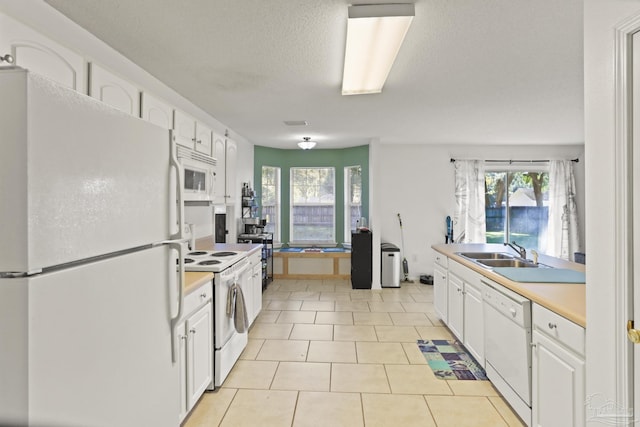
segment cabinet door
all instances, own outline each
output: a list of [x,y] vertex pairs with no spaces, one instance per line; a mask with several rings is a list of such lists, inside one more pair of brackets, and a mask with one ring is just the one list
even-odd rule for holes
[[440,318],[440,319],[446,323],[448,322],[448,312],[447,303],[448,299],[447,278],[447,271],[438,265],[436,264],[434,268],[434,309],[436,313]]
[[262,263],[261,261],[253,266],[252,272],[253,284],[253,292],[254,290],[253,299],[253,316],[254,320],[259,314],[262,308]]
[[225,204],[226,184],[226,171],[225,164],[226,166],[225,141],[225,136],[212,132],[212,155],[216,160],[216,177],[214,189],[214,197],[213,204]]
[[195,143],[195,136],[196,120],[187,114],[177,109],[174,110],[173,125],[174,132],[173,134],[175,139],[178,144],[191,148],[193,148]]
[[481,289],[465,281],[464,286],[464,311],[463,315],[464,323],[464,345],[484,368],[485,363],[484,356],[484,326],[483,313],[482,294]]
[[165,129],[172,129],[173,125],[173,110],[171,106],[148,93],[141,93],[141,118],[157,125]]
[[43,35],[5,15],[0,14],[0,57],[10,53],[15,59],[14,64],[46,77],[60,84],[85,94],[87,93],[86,80],[86,62],[82,56],[56,43]]
[[563,427],[572,426],[576,427],[585,425],[585,363],[583,359],[573,354],[554,341],[534,329],[533,335],[532,368],[532,425],[543,427]]
[[90,74],[89,95],[119,110],[136,117],[140,117],[140,97],[138,88],[128,81],[113,74],[95,63],[90,63]]
[[179,382],[180,392],[179,421],[182,422],[186,416],[189,410],[188,406],[187,389],[187,343],[186,322],[182,321],[176,326],[175,333],[175,338],[178,342],[176,348],[178,349],[177,356],[177,364],[179,368]]
[[207,303],[186,321],[186,327],[188,338],[187,363],[187,381],[188,411],[192,408],[213,380],[213,341],[212,318],[212,307],[211,303]]
[[210,156],[212,155],[212,130],[208,127],[200,122],[196,122],[196,131],[195,150],[207,155]]
[[448,275],[448,326],[457,338],[463,341],[463,321],[464,315],[463,306],[464,302],[463,297],[463,282],[459,277],[450,273]]
[[227,138],[226,140],[225,149],[226,156],[225,161],[225,186],[226,190],[225,195],[225,200],[228,205],[236,205],[238,192],[236,185],[236,176],[237,154],[237,147],[235,141]]

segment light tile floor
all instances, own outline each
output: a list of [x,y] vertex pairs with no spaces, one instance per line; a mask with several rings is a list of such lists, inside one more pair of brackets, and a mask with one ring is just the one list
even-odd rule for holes
[[275,280],[263,294],[263,309],[249,332],[249,344],[221,388],[205,394],[185,422],[183,427],[300,426],[432,426],[442,427],[483,426],[524,426],[489,381],[444,381],[434,376],[416,345],[416,339],[452,339],[451,333],[438,319],[433,310],[433,286],[403,283],[400,289],[352,290],[349,281],[297,280]]

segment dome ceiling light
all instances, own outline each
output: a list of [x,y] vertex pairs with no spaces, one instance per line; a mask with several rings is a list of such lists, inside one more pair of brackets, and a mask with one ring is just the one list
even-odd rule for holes
[[310,141],[311,138],[309,137],[303,137],[303,140],[305,140],[298,143],[299,148],[303,149],[304,150],[309,150],[315,147],[316,146],[316,142]]

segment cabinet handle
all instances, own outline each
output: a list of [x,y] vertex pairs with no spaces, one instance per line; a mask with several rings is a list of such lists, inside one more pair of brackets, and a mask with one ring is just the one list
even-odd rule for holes
[[202,140],[196,140],[197,145],[198,144],[201,144],[202,142]]
[[512,308],[509,310],[512,316],[512,317],[516,317],[517,311],[513,308]]
[[14,58],[13,56],[9,54],[5,54],[4,56],[0,57],[0,62],[6,62],[9,64],[15,63],[14,62]]
[[557,325],[553,323],[549,322],[548,325],[549,329],[553,329],[557,328]]
[[207,298],[207,294],[205,293],[203,293],[199,296],[203,299]]
[[537,344],[532,342],[531,344],[530,342],[530,346],[532,349],[537,347]]
[[196,332],[197,331],[193,328],[189,330],[190,333],[195,334]]
[[192,138],[192,142],[197,142],[197,140],[194,136],[194,138]]
[[179,338],[184,341],[188,338],[187,337],[186,335],[180,335],[180,336]]

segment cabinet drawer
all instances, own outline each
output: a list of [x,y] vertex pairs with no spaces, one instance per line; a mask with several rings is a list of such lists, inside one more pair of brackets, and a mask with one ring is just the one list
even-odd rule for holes
[[444,256],[443,254],[436,252],[435,255],[435,263],[445,268],[446,270],[448,267],[448,257]]
[[184,297],[182,316],[184,317],[188,315],[203,305],[207,301],[212,300],[212,282],[210,281],[205,283],[201,286],[194,290]]
[[533,304],[533,324],[534,328],[544,334],[553,338],[579,354],[584,356],[585,350],[585,332],[584,328],[553,312],[537,304]]
[[255,266],[256,265],[261,264],[261,251],[257,251],[249,257],[249,259],[251,266]]

